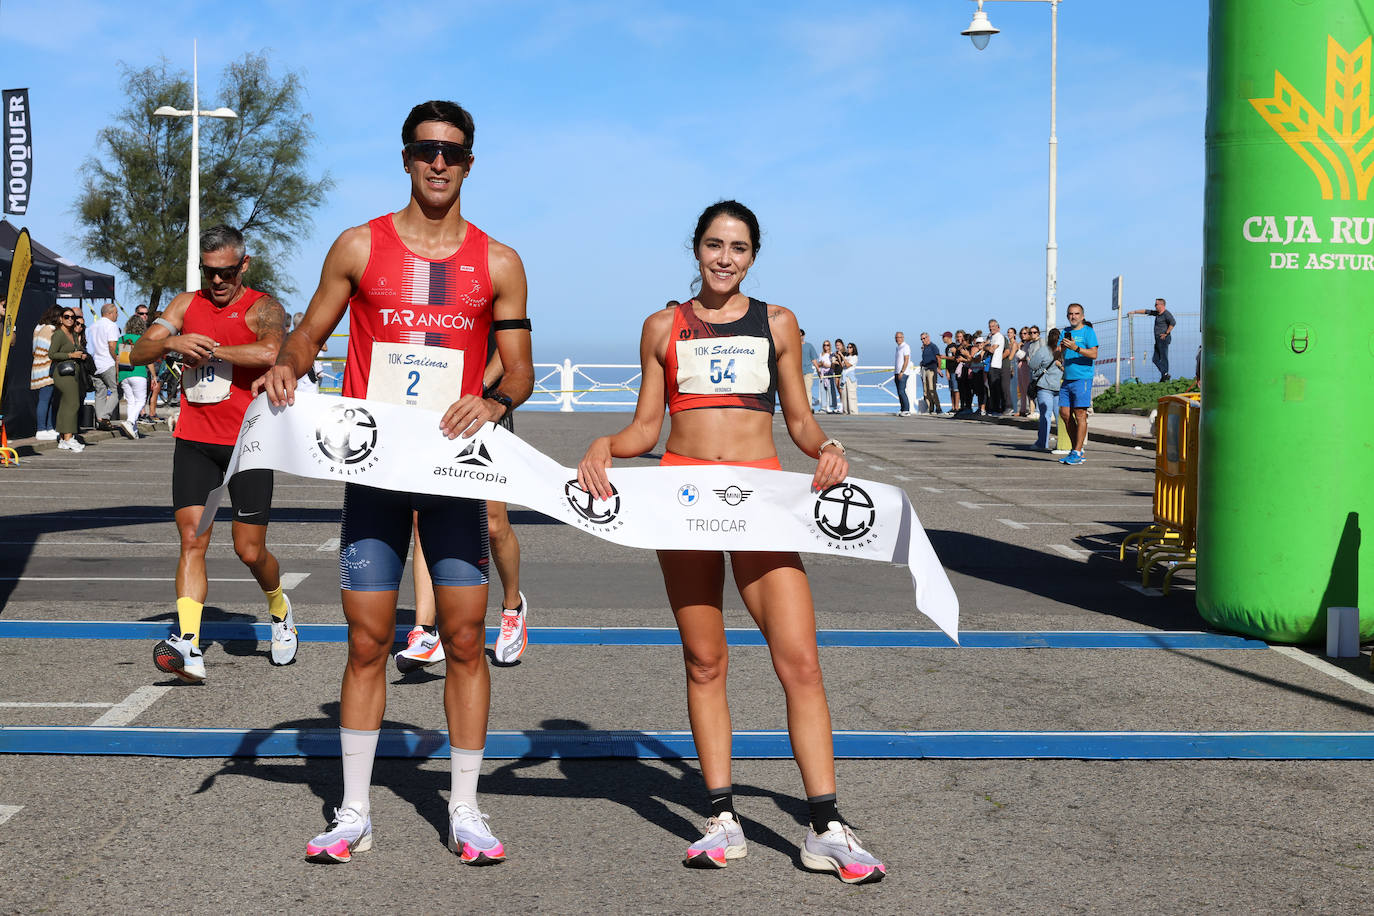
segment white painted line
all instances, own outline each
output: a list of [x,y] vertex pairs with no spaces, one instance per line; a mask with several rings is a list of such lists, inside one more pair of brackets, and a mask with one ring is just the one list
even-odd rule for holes
[[[113,541],[100,537],[77,541],[52,541],[40,536],[29,540],[15,541],[0,541],[0,546],[79,546],[88,547],[94,545],[107,546],[140,546],[179,547],[180,542],[136,541]],[[289,547],[319,547],[314,542],[306,543],[294,543],[272,542],[270,546],[274,548]],[[233,547],[230,543],[213,544],[209,545],[214,548],[222,548]]]
[[1019,530],[1025,530],[1029,527],[1022,523],[1006,518],[999,518],[998,521],[1003,524],[1011,528]]
[[1367,680],[1296,647],[1272,645],[1270,648],[1277,652],[1311,667],[1365,693],[1374,694],[1374,684]]
[[930,493],[939,494],[945,491],[938,488],[927,486],[923,486],[920,488]]
[[0,702],[0,708],[110,708],[116,704],[106,702]]
[[1060,544],[1050,544],[1049,547],[1067,558],[1086,563],[1093,554],[1089,551]]
[[1120,580],[1120,584],[1143,595],[1150,597],[1160,597],[1164,594],[1160,588],[1149,587],[1143,586],[1138,580]]
[[115,727],[128,725],[131,721],[148,708],[163,695],[172,689],[170,686],[144,686],[136,689],[131,694],[92,723],[92,727]]
[[337,551],[340,546],[340,538],[336,537],[327,540],[316,547],[317,552],[330,552]]
[[1152,501],[1152,498],[1142,498],[1139,502],[1117,504],[1107,503],[1072,504],[1037,504],[1034,508],[1087,508],[1091,509],[1106,508],[1141,508],[1149,505]]
[[1009,507],[1014,504],[1002,503],[976,503],[965,501],[960,501],[958,505],[971,509],[979,509],[985,507]]
[[909,481],[911,478],[901,475],[894,475],[892,476],[896,479],[904,481]]
[[[14,582],[18,581],[33,582],[173,582],[175,577],[93,577],[87,576],[67,577],[20,576],[18,577],[0,577],[0,581]],[[256,582],[252,577],[236,578],[212,578],[206,580],[210,582]],[[310,574],[282,574],[283,583],[291,576],[301,577],[292,581],[294,585]]]
[[309,577],[310,573],[284,573],[280,575],[281,587],[285,590],[291,590],[299,586],[305,579]]
[[6,805],[0,805],[0,825],[2,825],[17,813],[22,810],[24,806]]
[[878,471],[882,471],[886,470],[886,467],[877,465],[869,464],[868,467],[873,470]]

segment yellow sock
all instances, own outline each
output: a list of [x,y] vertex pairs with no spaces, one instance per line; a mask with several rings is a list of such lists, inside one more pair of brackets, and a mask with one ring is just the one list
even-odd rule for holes
[[176,601],[179,626],[179,632],[184,636],[188,635],[194,644],[198,645],[198,640],[204,604],[188,597],[179,597]]
[[279,585],[275,590],[263,592],[268,599],[269,613],[274,619],[278,621],[284,620],[290,608],[284,595],[282,587]]

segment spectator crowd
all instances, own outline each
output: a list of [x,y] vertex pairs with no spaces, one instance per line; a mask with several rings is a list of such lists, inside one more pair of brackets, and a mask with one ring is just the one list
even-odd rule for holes
[[[87,394],[94,393],[94,412],[85,420],[84,427],[121,433],[132,440],[145,436],[139,426],[149,426],[158,419],[157,407],[165,366],[134,367],[129,363],[128,352],[150,323],[148,306],[139,305],[121,327],[116,321],[118,310],[114,302],[103,305],[100,316],[88,330],[83,312],[76,306],[54,306],[46,311],[34,331],[30,385],[37,421],[37,440],[58,440],[59,449],[80,453],[85,447],[78,434],[83,426],[82,410]],[[122,402],[124,419],[118,419]]]

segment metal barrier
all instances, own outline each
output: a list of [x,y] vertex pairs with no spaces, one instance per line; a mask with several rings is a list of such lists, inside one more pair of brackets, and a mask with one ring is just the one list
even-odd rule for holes
[[[633,409],[638,396],[641,370],[638,364],[576,364],[567,358],[561,363],[534,363],[534,388],[525,405],[547,408],[557,407],[560,412],[572,412],[578,409]],[[898,410],[899,404],[891,369],[873,366],[861,366],[856,369],[859,378],[859,408],[871,411]],[[340,357],[321,357],[324,368],[318,386],[321,393],[334,395],[341,394],[345,359]],[[912,412],[925,412],[918,376],[908,375],[909,398]],[[937,390],[944,408],[949,408],[948,390],[942,380]],[[809,395],[819,390],[824,400],[824,385],[818,384]]]
[[1153,506],[1154,524],[1124,539],[1118,554],[1123,561],[1128,545],[1137,543],[1137,567],[1142,573],[1142,585],[1148,586],[1152,567],[1161,561],[1169,566],[1163,581],[1163,590],[1167,595],[1174,575],[1180,570],[1196,567],[1195,545],[1197,524],[1199,427],[1201,410],[1200,395],[1185,394],[1162,397],[1158,402],[1156,441],[1156,470]]

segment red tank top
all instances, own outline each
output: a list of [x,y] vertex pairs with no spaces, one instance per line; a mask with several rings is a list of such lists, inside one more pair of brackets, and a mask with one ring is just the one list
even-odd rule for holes
[[[199,404],[190,401],[183,388],[175,433],[176,438],[205,443],[231,445],[235,444],[245,412],[252,400],[251,383],[265,370],[234,365],[231,372],[228,396],[217,403]],[[226,346],[257,342],[259,336],[248,328],[246,317],[250,307],[264,296],[263,292],[245,288],[239,299],[223,308],[217,307],[200,290],[195,293],[183,319],[182,332],[203,334]],[[196,371],[187,369],[182,376],[187,382]]]
[[371,253],[355,295],[349,300],[350,332],[343,396],[367,399],[374,343],[437,347],[464,351],[461,392],[455,392],[452,401],[465,394],[482,394],[482,379],[487,357],[487,341],[492,318],[493,291],[488,268],[488,236],[469,221],[463,242],[455,253],[444,260],[432,260],[413,253],[398,236],[391,213],[370,221]]
[[696,316],[691,301],[680,304],[675,312],[665,360],[666,398],[670,415],[682,410],[709,407],[742,408],[774,412],[777,386],[777,356],[769,325],[766,302],[751,298],[747,312],[734,322],[709,323]]

